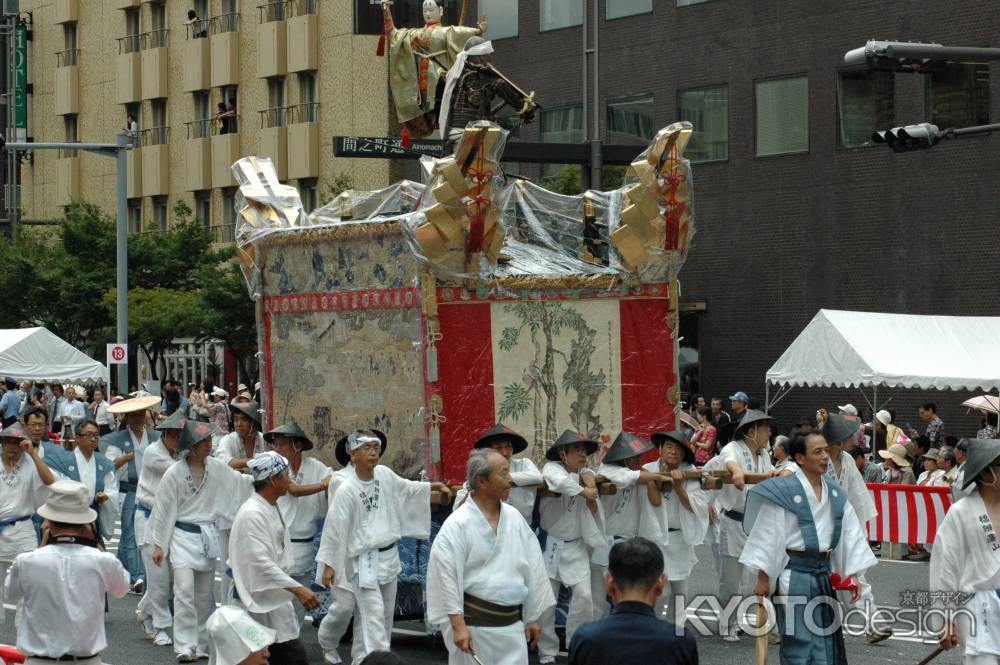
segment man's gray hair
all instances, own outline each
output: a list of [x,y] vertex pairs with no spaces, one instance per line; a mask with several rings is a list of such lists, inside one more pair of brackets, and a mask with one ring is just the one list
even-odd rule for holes
[[467,465],[467,481],[469,490],[474,491],[478,488],[479,478],[488,478],[494,469],[495,461],[491,459],[493,455],[503,457],[498,453],[491,449],[474,449],[470,454]]
[[955,450],[951,447],[942,447],[939,452],[939,460],[945,460],[949,462],[954,466],[956,462]]

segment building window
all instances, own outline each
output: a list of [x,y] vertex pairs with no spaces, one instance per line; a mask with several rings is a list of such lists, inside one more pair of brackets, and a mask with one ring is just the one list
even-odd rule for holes
[[316,122],[317,118],[316,89],[316,76],[315,72],[303,72],[298,74],[299,90],[299,95],[300,103],[298,107],[298,117],[291,120],[294,122]]
[[131,233],[141,233],[141,200],[134,200],[129,202],[128,207],[128,231]]
[[838,72],[838,148],[851,148],[871,145],[871,136],[874,131],[891,128],[894,121],[894,77],[892,72],[867,70]]
[[211,199],[209,191],[201,191],[195,193],[194,197],[195,207],[194,211],[196,219],[200,222],[205,229],[209,229],[211,225]]
[[238,121],[238,111],[237,106],[238,86],[225,86],[220,89],[220,100],[216,107],[216,114],[218,131],[220,134],[237,133],[239,128]]
[[285,77],[274,77],[267,80],[268,94],[268,109],[264,112],[263,127],[280,127],[285,125]]
[[167,104],[166,99],[156,99],[151,101],[151,127],[140,132],[143,145],[159,145],[166,144],[168,139]]
[[235,191],[232,189],[225,189],[222,193],[222,224],[212,227],[214,231],[213,238],[215,242],[232,242],[235,237],[236,212],[234,208],[235,200]]
[[301,194],[301,199],[306,213],[310,213],[317,208],[317,183],[316,179],[299,179],[299,190]]
[[[382,35],[384,23],[380,0],[352,0],[354,15],[354,24],[355,34],[374,35]],[[400,27],[410,27],[423,26],[425,22],[422,15],[422,2],[402,2],[396,1],[391,4],[391,8],[394,24]],[[446,26],[459,24],[461,2],[445,2],[442,24]],[[510,3],[516,0],[505,0]],[[483,0],[479,0],[482,8]]]
[[[73,115],[66,115],[64,118],[64,141],[67,143],[75,143],[79,141],[77,131],[78,127],[77,116]],[[61,150],[60,153],[62,157],[77,157],[77,150]]]
[[514,37],[518,36],[518,3],[510,0],[479,0],[479,13],[488,19],[487,30],[485,38],[492,40]]
[[652,0],[607,0],[606,7],[606,18],[610,20],[627,16],[646,13],[651,13],[653,9],[652,4]]
[[167,46],[166,10],[164,2],[154,2],[150,4],[152,30],[150,36],[150,43],[144,48],[161,48]]
[[77,27],[76,23],[68,23],[63,25],[64,43],[64,50],[57,53],[57,67],[63,67],[78,65],[77,33]]
[[152,197],[154,223],[155,227],[162,233],[167,231],[167,198],[163,196]]
[[609,101],[607,105],[607,142],[611,144],[627,144],[646,145],[654,136],[653,97],[650,93],[619,100]]
[[131,53],[140,51],[140,16],[138,8],[130,8],[125,10],[126,32],[126,37],[124,41],[123,48],[125,53]]
[[947,63],[942,70],[927,74],[925,79],[927,114],[930,122],[941,128],[958,128],[989,124],[990,88],[989,63]]
[[728,89],[726,85],[708,88],[678,91],[678,115],[680,120],[690,122],[695,129],[684,155],[692,162],[724,161],[728,159]]
[[540,0],[540,30],[545,31],[579,25],[583,23],[584,0]]
[[756,116],[756,156],[766,156],[805,152],[809,150],[808,113],[808,78],[803,76],[757,81],[755,88]]
[[540,119],[540,138],[542,142],[561,143],[579,143],[583,141],[582,106],[577,105],[554,109],[546,109],[541,112]]
[[192,93],[194,112],[194,121],[188,125],[190,128],[188,136],[189,139],[197,139],[208,138],[211,134],[212,117],[210,105],[210,93],[207,91],[201,91]]
[[220,15],[213,17],[210,22],[210,33],[236,32],[238,28],[239,16],[237,11],[236,0],[224,0],[221,4],[221,11]]

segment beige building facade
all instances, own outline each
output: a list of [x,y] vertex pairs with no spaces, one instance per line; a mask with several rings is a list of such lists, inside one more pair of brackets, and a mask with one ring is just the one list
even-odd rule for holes
[[[127,130],[136,149],[129,153],[128,191],[130,232],[154,232],[170,225],[174,204],[183,200],[221,243],[232,239],[235,217],[233,199],[236,190],[229,165],[243,155],[272,157],[282,180],[299,188],[308,211],[321,204],[334,179],[346,174],[357,189],[374,189],[387,185],[396,175],[390,160],[334,159],[332,141],[335,135],[384,136],[393,133],[384,59],[376,56],[377,37],[354,34],[353,0],[186,0],[22,0],[20,10],[32,12],[32,37],[28,47],[28,82],[32,85],[28,113],[28,134],[36,141],[114,142],[116,133]],[[115,208],[115,162],[107,157],[85,153],[37,151],[21,168],[23,214],[30,219],[55,219],[72,200],[92,201],[113,215]],[[189,10],[198,18],[189,22]]]

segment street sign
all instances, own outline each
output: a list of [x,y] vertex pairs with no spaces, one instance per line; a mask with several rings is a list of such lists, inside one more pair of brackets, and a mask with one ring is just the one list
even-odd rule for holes
[[340,157],[354,157],[416,159],[420,158],[420,153],[436,156],[442,156],[443,144],[441,140],[413,140],[411,146],[405,150],[401,148],[402,139],[398,137],[370,137],[334,136],[334,155]]
[[127,344],[107,344],[107,364],[123,364],[127,363]]
[[[333,136],[334,157],[417,160],[424,154],[438,157],[442,156],[442,141],[430,139],[414,139],[410,148],[401,149],[401,139],[397,137],[377,137]],[[593,156],[590,145],[584,143],[574,144],[509,141],[504,148],[502,159],[508,162],[552,164],[589,164]],[[603,144],[601,148],[603,165],[629,165],[643,149],[642,146]]]

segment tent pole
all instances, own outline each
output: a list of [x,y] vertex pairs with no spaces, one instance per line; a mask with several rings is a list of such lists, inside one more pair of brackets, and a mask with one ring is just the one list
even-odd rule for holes
[[769,392],[769,386],[770,386],[769,382],[765,381],[765,414],[769,414],[770,407]]
[[[875,415],[878,409],[877,394],[877,383],[873,387],[872,416],[873,422],[876,420]],[[875,427],[873,423],[873,429],[872,449],[873,453],[877,453],[877,436],[875,436]]]

